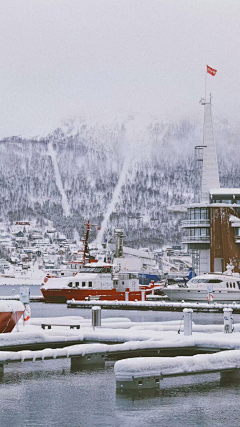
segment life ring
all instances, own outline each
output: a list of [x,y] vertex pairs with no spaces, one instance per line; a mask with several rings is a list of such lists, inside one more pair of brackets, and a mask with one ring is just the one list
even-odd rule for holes
[[30,319],[31,313],[31,309],[29,304],[28,304],[26,305],[25,306],[25,312],[24,310],[23,318],[24,322],[25,322]]
[[[210,294],[211,300],[212,301],[214,297],[212,293]],[[208,303],[210,301],[209,294],[207,297]]]

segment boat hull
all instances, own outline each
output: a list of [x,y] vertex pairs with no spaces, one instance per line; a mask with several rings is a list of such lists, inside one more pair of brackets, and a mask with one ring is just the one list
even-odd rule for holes
[[[163,289],[164,293],[168,296],[170,300],[180,301],[184,300],[185,301],[208,302],[207,298],[209,293],[205,290],[191,289],[180,288],[178,289]],[[212,297],[212,301],[215,302],[227,303],[234,302],[240,302],[240,291],[233,291],[225,289],[215,290],[211,291]]]
[[[123,291],[121,292],[116,291],[116,289],[105,290],[99,289],[85,290],[81,289],[46,289],[41,289],[44,298],[46,303],[66,303],[67,300],[75,299],[76,300],[84,300],[87,298],[93,298],[112,301],[116,300],[121,301],[125,301],[127,293]],[[127,297],[129,301],[133,301],[137,300],[141,302],[143,294],[140,290],[135,292],[129,292]],[[146,294],[153,292],[151,290],[147,291],[144,291],[144,301],[146,298]]]
[[13,312],[11,311],[7,312],[0,312],[0,333],[7,333],[11,332],[17,323],[24,312],[24,309],[23,311],[19,311]]

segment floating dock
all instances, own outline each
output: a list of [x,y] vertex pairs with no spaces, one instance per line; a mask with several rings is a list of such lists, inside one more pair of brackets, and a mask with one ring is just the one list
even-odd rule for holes
[[114,368],[116,379],[116,386],[118,390],[123,391],[159,388],[162,380],[166,378],[181,376],[198,375],[206,374],[221,373],[221,380],[228,382],[240,382],[240,350],[234,350],[211,355],[207,354],[188,357],[162,358],[138,358],[117,361]]
[[222,313],[225,308],[231,308],[235,314],[240,314],[240,305],[234,302],[230,304],[214,303],[204,303],[184,302],[156,301],[138,301],[134,302],[124,301],[82,301],[69,300],[67,303],[67,308],[83,308],[88,309],[97,306],[101,307],[102,309],[123,310],[140,310],[145,311],[149,310],[154,311],[169,311],[182,312],[184,308],[189,308],[196,312],[201,312]]
[[[17,295],[7,296],[0,296],[0,300],[20,300],[20,296],[18,293]],[[40,296],[30,296],[30,302],[45,302],[45,301],[44,297],[39,295]]]

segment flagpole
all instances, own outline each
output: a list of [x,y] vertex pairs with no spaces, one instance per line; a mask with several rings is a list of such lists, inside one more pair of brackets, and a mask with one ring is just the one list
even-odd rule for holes
[[206,100],[206,96],[207,82],[207,64],[206,67],[205,80],[205,102]]

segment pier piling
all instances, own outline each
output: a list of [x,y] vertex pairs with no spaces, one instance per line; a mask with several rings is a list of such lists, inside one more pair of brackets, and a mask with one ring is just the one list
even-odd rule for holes
[[105,354],[97,353],[93,353],[91,354],[87,354],[83,356],[81,356],[71,357],[71,370],[75,371],[80,370],[84,367],[96,365],[104,365],[105,363]]

